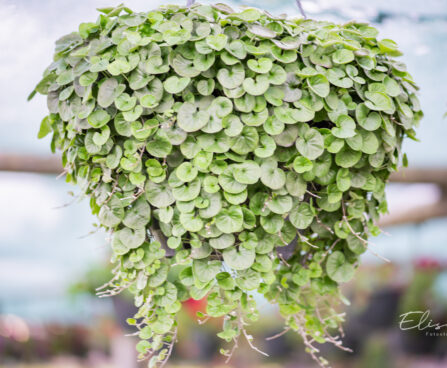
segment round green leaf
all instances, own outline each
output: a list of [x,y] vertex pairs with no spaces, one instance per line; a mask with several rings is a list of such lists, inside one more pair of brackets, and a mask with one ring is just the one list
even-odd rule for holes
[[278,190],[284,186],[286,180],[286,176],[283,170],[273,165],[269,162],[270,163],[263,163],[261,166],[261,182],[268,187],[274,190]]
[[192,232],[199,232],[203,227],[203,222],[201,218],[197,216],[196,216],[192,213],[181,213],[179,218],[181,223],[185,230]]
[[272,39],[270,38],[275,38],[276,34],[276,32],[266,27],[256,24],[250,24],[248,28],[249,32],[261,38]]
[[296,141],[296,146],[301,155],[309,159],[310,160],[314,160],[323,154],[324,150],[324,141],[323,137],[318,130],[310,128]]
[[165,133],[159,130],[155,136],[146,145],[146,149],[149,154],[155,157],[162,158],[166,157],[170,153],[172,149],[172,145],[169,140]]
[[260,136],[259,143],[259,147],[254,150],[254,152],[256,156],[262,158],[266,158],[272,156],[274,153],[276,148],[276,144],[273,138],[272,138],[268,135],[264,134]]
[[379,111],[389,111],[393,109],[394,105],[390,97],[385,94],[386,93],[376,92],[365,92],[365,97],[369,100],[365,101],[365,104],[369,109]]
[[131,229],[126,227],[114,233],[114,242],[116,241],[120,242],[130,249],[134,249],[140,246],[144,241],[146,237],[146,231],[144,228],[136,229]]
[[241,207],[237,206],[231,206],[228,208],[222,209],[216,217],[216,225],[218,229],[224,233],[231,234],[242,230],[243,220],[243,215]]
[[177,187],[172,188],[172,193],[174,197],[177,201],[191,201],[197,197],[199,195],[201,187],[201,183],[199,179],[197,178],[192,181],[188,183],[186,183]]
[[294,159],[293,164],[293,166],[294,170],[298,173],[302,173],[311,171],[313,168],[313,162],[307,158],[302,156],[298,156]]
[[346,64],[352,62],[354,59],[354,54],[351,50],[343,49],[339,49],[333,53],[332,56],[332,60],[337,64]]
[[336,125],[338,125],[330,130],[335,137],[344,139],[345,138],[349,138],[355,136],[356,132],[355,130],[356,126],[354,121],[350,116],[346,115],[340,115],[337,120]]
[[127,210],[125,216],[123,220],[123,224],[128,227],[133,229],[137,229],[144,228],[150,220],[151,211],[150,207],[145,198],[141,197],[133,203],[131,209]]
[[229,167],[223,171],[219,176],[218,181],[223,190],[227,192],[232,194],[236,194],[241,192],[246,189],[246,184],[244,184],[235,179],[234,172],[234,170],[230,167]]
[[219,118],[223,118],[230,114],[231,113],[233,109],[233,105],[230,99],[226,98],[227,97],[220,96],[213,100],[212,105],[211,103],[210,109],[212,109]]
[[379,129],[382,124],[382,119],[379,113],[375,112],[370,112],[366,117],[359,120],[359,125],[365,129],[369,131],[373,131]]
[[259,136],[257,130],[253,127],[245,126],[242,130],[239,136],[233,138],[231,148],[235,153],[242,155],[246,154],[253,151],[257,147],[259,140]]
[[259,96],[264,94],[267,90],[269,87],[269,82],[267,77],[263,75],[258,75],[255,79],[251,78],[248,78],[244,80],[243,85],[244,90],[251,95],[255,96]]
[[318,74],[307,79],[307,83],[310,89],[317,95],[324,98],[328,95],[330,90],[329,83],[327,79],[324,75],[320,74]]
[[233,166],[233,173],[234,177],[239,183],[246,184],[254,184],[259,180],[261,172],[259,165],[253,161],[245,161],[244,163],[238,164]]
[[298,174],[293,172],[288,172],[286,176],[286,188],[288,192],[288,193],[294,197],[298,197],[298,198],[302,197],[305,193],[307,189],[307,184],[305,180]]
[[291,197],[286,195],[278,195],[273,198],[267,202],[267,206],[273,213],[280,214],[284,214],[289,212],[292,208],[293,203]]
[[289,217],[291,223],[298,229],[305,229],[309,227],[312,222],[314,218],[314,214],[309,204],[307,203],[301,203],[294,206],[290,212]]
[[93,111],[88,117],[87,120],[90,125],[94,128],[100,128],[107,124],[110,120],[111,118],[109,114],[104,110],[100,109]]
[[340,251],[336,251],[329,255],[326,264],[326,270],[329,277],[333,280],[339,283],[343,283],[351,280],[354,274],[354,266],[350,263],[346,261],[344,254]]
[[402,91],[400,86],[396,80],[388,76],[386,76],[383,81],[383,82],[385,86],[386,93],[387,95],[392,97],[396,97],[400,95]]
[[245,71],[243,65],[239,63],[229,68],[223,68],[219,70],[217,74],[217,78],[220,84],[224,87],[230,89],[234,89],[242,85],[244,81],[245,77]]
[[213,50],[219,51],[223,49],[226,45],[228,40],[228,36],[224,34],[219,34],[217,35],[210,35],[206,37],[206,42],[210,48],[215,49]]
[[342,150],[337,153],[335,157],[335,161],[337,165],[343,168],[349,168],[355,165],[360,159],[363,153],[359,151],[355,151],[349,148],[345,147]]
[[251,59],[247,61],[247,65],[249,69],[257,73],[262,74],[268,73],[271,69],[273,65],[271,59],[265,58],[262,58],[258,59]]
[[249,268],[253,265],[255,258],[256,253],[254,249],[247,249],[243,247],[239,247],[239,249],[234,248],[236,247],[232,247],[224,250],[222,253],[225,264],[229,267],[235,270],[245,270]]
[[197,109],[193,104],[189,103],[184,103],[180,108],[178,112],[178,116],[177,118],[178,124],[180,128],[187,132],[192,132],[197,131],[201,129],[206,126],[209,120],[209,114],[205,111],[201,110],[197,110]]
[[342,192],[348,191],[351,186],[351,184],[352,176],[349,170],[345,168],[341,168],[337,173],[336,178],[336,182],[338,189]]
[[198,173],[198,172],[197,168],[193,166],[190,162],[185,162],[176,168],[176,176],[181,180],[184,182],[190,182],[196,178]]
[[207,283],[214,279],[216,275],[220,272],[222,266],[220,261],[195,260],[194,260],[192,268],[193,273],[194,277],[203,283]]
[[210,239],[209,242],[210,246],[215,249],[223,249],[227,248],[231,246],[235,243],[235,239],[234,235],[230,234],[224,234],[216,238]]
[[158,184],[148,180],[145,186],[145,194],[146,198],[149,202],[149,203],[155,207],[160,208],[166,207],[170,205],[176,201],[169,186],[166,182]]
[[233,40],[226,45],[226,50],[232,55],[238,59],[245,59],[245,58],[247,54],[244,43],[240,40]]
[[175,94],[179,93],[185,89],[188,85],[189,84],[191,79],[188,77],[179,78],[176,76],[172,76],[168,78],[167,78],[163,83],[164,88],[168,93]]
[[102,206],[98,215],[98,219],[102,225],[110,227],[114,227],[118,225],[124,217],[125,212],[120,199],[113,195],[110,200],[106,204]]
[[275,214],[272,213],[266,216],[262,216],[260,219],[260,223],[264,230],[268,233],[272,234],[276,234],[280,231],[284,224],[284,220],[282,216]]

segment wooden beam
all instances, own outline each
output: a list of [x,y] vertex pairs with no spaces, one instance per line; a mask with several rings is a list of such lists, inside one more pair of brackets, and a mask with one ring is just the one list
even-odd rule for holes
[[0,154],[0,171],[25,172],[35,173],[52,174],[60,174],[63,170],[61,162],[60,157],[55,155],[51,156],[46,156],[42,157],[35,155],[13,154]]
[[[47,156],[43,156],[20,154],[0,154],[0,171],[25,172],[47,174],[61,174],[63,170],[59,155]],[[408,223],[418,223],[423,222],[432,218],[447,217],[447,198],[444,197],[438,203],[416,207],[412,209],[402,212],[396,211],[388,215],[382,217],[379,223],[382,227],[398,225]],[[447,168],[435,168],[425,169],[403,169],[399,172],[391,175],[390,181],[396,183],[432,183],[440,185],[443,189],[447,188]]]
[[391,182],[408,183],[432,183],[439,184],[443,186],[447,186],[447,168],[409,168],[405,169],[402,169],[398,172],[391,174],[390,179]]
[[[21,154],[0,154],[0,171],[30,172],[43,173],[53,173],[57,174],[61,173],[63,169],[60,160],[59,156],[41,156]],[[439,184],[443,186],[447,186],[447,168],[414,168],[409,169],[402,169],[398,172],[391,175],[390,180],[392,182],[405,183],[432,183]]]
[[436,218],[447,217],[447,199],[441,199],[439,202],[427,205],[416,206],[405,211],[395,211],[383,216],[378,223],[379,227],[384,227],[393,226],[412,223],[413,224],[421,223],[431,219]]

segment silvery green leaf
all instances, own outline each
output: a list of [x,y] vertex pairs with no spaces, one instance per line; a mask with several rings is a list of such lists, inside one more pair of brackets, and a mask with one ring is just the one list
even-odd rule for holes
[[161,208],[167,207],[175,202],[175,199],[169,186],[166,182],[164,183],[157,184],[151,181],[147,181],[145,188],[145,195],[150,204],[156,207]]
[[239,250],[233,247],[226,249],[222,252],[224,261],[229,267],[235,270],[245,270],[249,268],[254,262],[256,252],[252,249],[247,249],[243,247],[240,247]]
[[193,104],[189,103],[184,103],[179,110],[178,115],[178,123],[180,127],[187,132],[193,132],[199,130],[205,126],[208,122],[210,118],[208,112],[204,111],[197,111],[197,108]]
[[335,281],[341,283],[349,281],[353,277],[354,273],[354,267],[351,263],[347,262],[345,257],[343,253],[339,251],[336,251],[329,256],[326,265],[326,269],[329,277]]

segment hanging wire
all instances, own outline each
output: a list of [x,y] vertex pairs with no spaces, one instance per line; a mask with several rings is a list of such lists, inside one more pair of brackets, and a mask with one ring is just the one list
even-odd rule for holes
[[307,19],[307,17],[305,13],[300,0],[296,0],[296,3],[299,9],[301,14],[304,18],[305,19]]
[[188,8],[192,6],[195,2],[195,0],[187,0],[187,4],[186,5]]

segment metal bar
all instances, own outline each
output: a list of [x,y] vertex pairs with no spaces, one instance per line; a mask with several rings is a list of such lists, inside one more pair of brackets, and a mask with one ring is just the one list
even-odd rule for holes
[[296,3],[299,9],[301,14],[304,18],[305,19],[307,19],[307,17],[305,13],[300,0],[296,0]]

